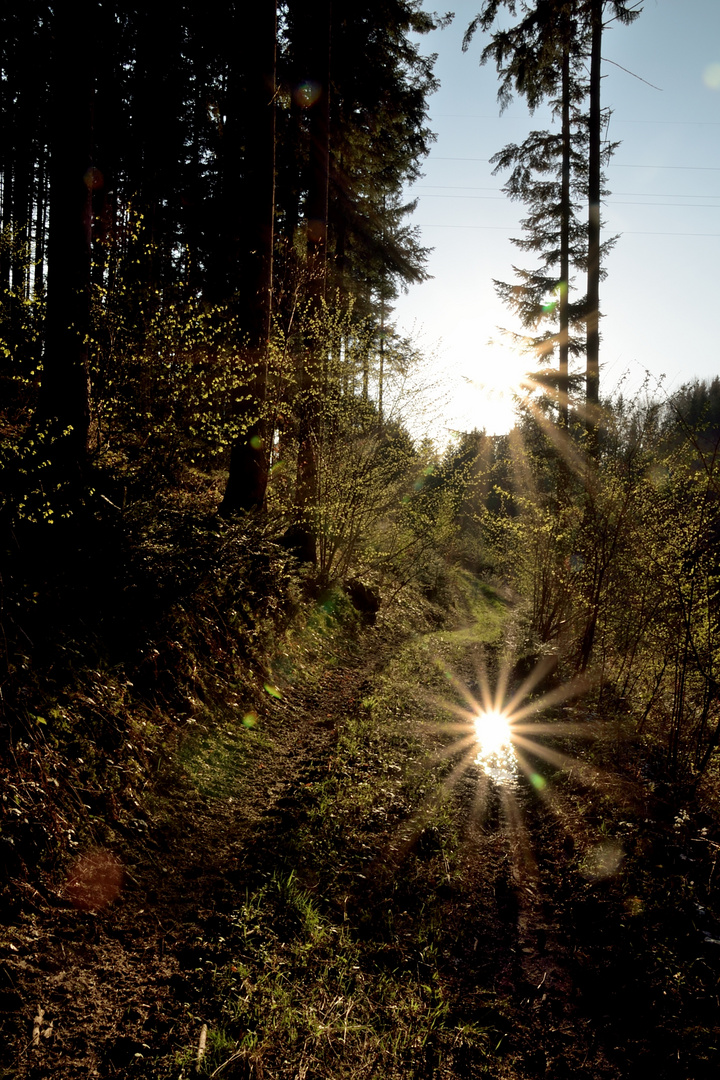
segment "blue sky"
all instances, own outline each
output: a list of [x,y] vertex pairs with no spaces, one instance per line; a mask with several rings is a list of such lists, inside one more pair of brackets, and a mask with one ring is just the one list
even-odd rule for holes
[[[601,393],[609,393],[623,381],[624,392],[637,395],[647,372],[664,393],[695,377],[712,378],[720,368],[720,0],[646,0],[640,17],[630,28],[615,24],[604,33],[603,104],[613,110],[608,135],[621,143],[608,169],[609,196],[604,209],[605,235],[621,234],[607,262],[608,276],[601,290]],[[494,295],[493,278],[512,281],[512,263],[530,268],[529,256],[510,244],[523,210],[502,195],[503,176],[494,177],[488,159],[509,142],[520,142],[530,130],[549,127],[549,114],[540,110],[530,116],[523,101],[515,100],[501,117],[497,105],[497,75],[493,66],[478,66],[483,40],[478,34],[467,54],[460,51],[463,33],[480,6],[476,0],[460,0],[452,26],[422,39],[423,52],[438,52],[436,71],[442,87],[430,100],[430,123],[437,136],[420,181],[410,191],[420,200],[413,219],[421,228],[422,242],[433,249],[427,268],[434,277],[398,300],[394,315],[402,330],[414,330],[425,351],[433,355],[433,371],[450,400],[436,431],[441,440],[445,429],[507,430],[509,390],[527,364],[500,335],[498,326],[520,329]]]

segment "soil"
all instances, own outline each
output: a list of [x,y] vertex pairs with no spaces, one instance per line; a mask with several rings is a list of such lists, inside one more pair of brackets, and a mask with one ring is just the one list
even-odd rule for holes
[[159,1058],[196,1041],[202,1026],[193,1016],[202,1010],[202,950],[198,945],[216,932],[224,914],[282,858],[283,834],[301,806],[303,788],[328,771],[338,726],[357,703],[378,660],[375,646],[339,671],[328,671],[313,688],[295,688],[291,699],[269,697],[262,736],[245,755],[245,767],[233,772],[221,797],[199,789],[181,769],[168,765],[144,803],[145,836],[125,844],[121,857],[101,849],[87,852],[69,868],[64,881],[45,895],[26,883],[16,882],[23,893],[20,917],[6,928],[0,948],[0,1016],[5,1047],[0,1064],[0,1077],[43,1078],[118,1077],[137,1073],[146,1057]]
[[[0,1077],[29,1080],[190,1075],[171,1065],[181,1051],[197,1046],[205,1025],[215,1022],[207,969],[222,962],[228,914],[242,897],[284,864],[289,837],[303,817],[314,785],[331,770],[338,731],[367,695],[394,644],[380,633],[341,667],[327,671],[316,684],[268,701],[261,733],[243,751],[243,768],[222,767],[208,760],[204,785],[195,750],[195,773],[168,763],[143,801],[145,826],[114,851],[89,851],[45,894],[23,884],[18,917],[6,928],[0,948],[0,1014],[5,1047]],[[632,893],[642,886],[591,873],[582,881],[568,869],[577,856],[555,809],[538,799],[523,788],[516,809],[491,789],[483,820],[474,812],[479,777],[471,768],[453,790],[464,826],[454,877],[438,888],[446,945],[441,963],[458,1024],[485,1022],[493,1035],[493,1072],[459,1043],[451,1063],[428,1059],[425,1075],[459,1078],[492,1075],[510,1080],[547,1076],[623,1080],[648,1076],[695,1080],[717,1075],[717,964],[720,948],[709,930],[687,929],[694,896],[652,901]],[[654,818],[636,792],[624,802],[632,843],[655,875],[666,873],[668,890],[680,890],[689,857],[696,877],[712,878],[710,835]],[[347,896],[349,909],[385,902],[383,891],[392,866]],[[673,984],[669,969],[695,950],[704,966],[702,979],[692,985]],[[415,843],[432,845],[432,834],[421,832]],[[621,785],[610,795],[617,806],[624,798]],[[262,1076],[248,1066],[243,1076]]]

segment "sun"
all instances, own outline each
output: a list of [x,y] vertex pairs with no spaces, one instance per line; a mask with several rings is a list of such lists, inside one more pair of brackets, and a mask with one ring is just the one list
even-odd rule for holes
[[462,397],[462,406],[465,413],[472,418],[472,426],[485,430],[488,435],[506,434],[515,425],[517,418],[517,395],[522,394],[528,369],[533,363],[528,357],[500,342],[491,342],[484,353],[477,358],[472,377],[463,376]]
[[489,780],[495,789],[520,790],[519,782],[523,776],[537,793],[544,795],[547,784],[538,762],[543,761],[551,770],[568,769],[579,778],[593,771],[576,759],[545,743],[545,736],[550,736],[554,743],[558,736],[594,738],[600,734],[594,724],[556,719],[553,715],[555,707],[583,694],[588,688],[587,680],[583,675],[538,694],[537,689],[555,669],[557,662],[554,656],[543,657],[519,686],[510,688],[510,657],[506,657],[498,673],[497,684],[492,690],[483,664],[477,669],[475,685],[468,685],[441,664],[440,668],[460,699],[433,698],[435,704],[443,713],[448,711],[456,715],[453,723],[442,720],[427,722],[430,730],[446,733],[450,738],[436,754],[437,759],[455,759],[455,764],[443,784],[449,789],[467,770],[474,770],[484,786]]
[[[592,684],[584,673],[564,682],[555,678],[557,658],[552,655],[542,657],[519,684],[512,676],[514,665],[512,654],[501,656],[493,687],[482,656],[475,662],[475,678],[467,681],[454,673],[440,656],[434,662],[444,678],[445,693],[426,695],[436,710],[436,718],[416,721],[430,735],[433,746],[422,764],[436,770],[437,781],[411,816],[400,823],[388,857],[397,866],[414,846],[438,808],[458,786],[457,804],[467,818],[463,835],[471,844],[498,826],[507,842],[515,882],[537,878],[537,861],[534,855],[530,814],[539,803],[596,875],[617,873],[622,853],[619,848],[606,853],[607,843],[596,834],[555,776],[561,772],[575,786],[619,798],[624,794],[615,777],[577,754],[576,741],[615,738],[615,729],[588,717],[586,708],[567,705],[584,697]],[[572,739],[573,746],[560,750],[564,738]]]
[[493,710],[480,712],[474,719],[475,734],[481,755],[497,754],[511,746],[512,742],[512,736],[510,720],[503,712]]
[[498,786],[512,785],[518,769],[518,760],[513,744],[512,719],[502,710],[494,708],[480,710],[471,721],[475,739],[475,750],[474,765]]

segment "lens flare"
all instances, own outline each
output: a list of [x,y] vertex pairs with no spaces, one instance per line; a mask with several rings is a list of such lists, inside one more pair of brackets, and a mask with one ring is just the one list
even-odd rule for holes
[[75,908],[82,911],[100,911],[117,899],[123,886],[124,872],[121,863],[111,852],[97,848],[86,853],[77,860],[71,868],[65,890],[66,897]]
[[473,723],[477,752],[474,762],[497,786],[512,785],[517,775],[518,762],[512,743],[512,735],[510,719],[504,712],[494,709],[480,711],[475,717]]
[[705,84],[709,89],[720,90],[720,63],[712,63],[704,69],[703,80]]
[[[592,686],[584,673],[566,682],[559,677],[557,655],[541,656],[531,668],[527,658],[517,658],[509,651],[500,657],[494,680],[490,679],[483,652],[474,658],[475,678],[459,677],[439,655],[433,661],[444,681],[443,693],[426,695],[438,718],[415,720],[427,735],[427,755],[416,760],[415,772],[432,771],[434,782],[425,788],[425,796],[409,818],[403,817],[385,851],[383,866],[399,867],[424,834],[437,811],[451,800],[466,813],[463,844],[485,843],[496,825],[506,841],[513,881],[518,887],[518,933],[523,941],[536,914],[541,918],[538,868],[530,819],[535,808],[563,834],[563,849],[571,855],[578,872],[591,882],[620,873],[623,854],[620,846],[598,834],[581,809],[586,800],[578,801],[567,785],[632,805],[633,793],[620,777],[578,756],[578,741],[617,738],[616,724],[598,722],[580,701]],[[572,740],[566,751],[559,749],[565,739]]]
[[480,713],[474,720],[476,738],[482,755],[500,752],[511,745],[511,732],[508,717],[498,710]]
[[320,98],[322,91],[322,87],[319,83],[309,80],[305,80],[295,87],[294,96],[297,105],[302,108],[308,108],[315,104]]

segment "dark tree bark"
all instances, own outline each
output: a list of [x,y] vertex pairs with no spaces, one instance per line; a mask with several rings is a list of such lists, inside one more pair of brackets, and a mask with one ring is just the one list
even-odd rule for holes
[[13,206],[12,215],[18,243],[14,246],[12,272],[12,288],[17,298],[25,297],[29,276],[29,263],[25,253],[25,244],[29,239],[29,227],[32,210],[33,188],[32,178],[33,168],[32,155],[34,147],[24,132],[24,137],[17,148],[14,165]]
[[562,145],[560,247],[559,345],[558,414],[560,427],[568,428],[569,378],[569,293],[570,259],[571,193],[571,136],[570,113],[570,42],[564,43],[562,62],[561,111]]
[[48,290],[43,373],[36,421],[40,427],[49,425],[56,441],[54,458],[65,470],[82,469],[86,456],[89,426],[88,346],[91,258],[92,123],[93,94],[92,60],[94,48],[93,19],[96,4],[80,7],[73,5],[56,9],[53,20],[52,97],[50,175],[50,215],[48,249]]
[[39,156],[35,208],[34,241],[34,255],[35,263],[33,273],[33,293],[36,298],[44,292],[44,275],[46,240],[46,222],[47,194],[46,171],[46,155],[42,147]]
[[[240,326],[246,337],[252,374],[247,389],[251,396],[252,418],[246,431],[232,446],[228,481],[219,512],[223,515],[264,508],[268,475],[269,439],[263,414],[267,379],[267,353],[270,336],[272,301],[275,188],[275,124],[276,0],[263,0],[243,15],[242,32],[246,46],[243,57],[244,85],[240,100],[245,104],[243,110],[227,119],[224,182],[231,243],[231,263],[225,270],[227,292],[237,284]],[[241,139],[244,143],[244,154],[238,155]]]
[[591,0],[590,9],[591,48],[590,67],[588,194],[588,248],[587,307],[586,426],[590,439],[594,441],[598,419],[599,395],[599,291],[601,271],[600,248],[600,205],[602,178],[601,163],[601,54],[603,7],[603,0]]
[[322,4],[317,4],[310,25],[306,27],[308,51],[307,64],[307,84],[317,96],[309,107],[310,157],[306,211],[308,260],[311,266],[316,300],[325,296],[327,275],[328,209],[329,199],[330,125],[330,73],[332,0],[323,0]]
[[[318,310],[326,295],[330,148],[330,93],[332,14],[331,0],[323,0],[311,13],[303,11],[296,25],[299,31],[298,104],[308,112],[309,158],[305,211],[307,260],[310,279],[310,301]],[[295,507],[296,520],[288,537],[301,559],[313,563],[317,562],[317,538],[312,516],[318,485],[318,455],[320,436],[321,350],[328,345],[309,335],[299,362],[298,450]]]
[[[2,230],[8,228],[12,223],[13,161],[9,145],[3,154],[2,171]],[[10,248],[0,244],[0,291],[10,290],[10,279],[11,257]],[[11,138],[6,126],[5,135],[9,143]]]

